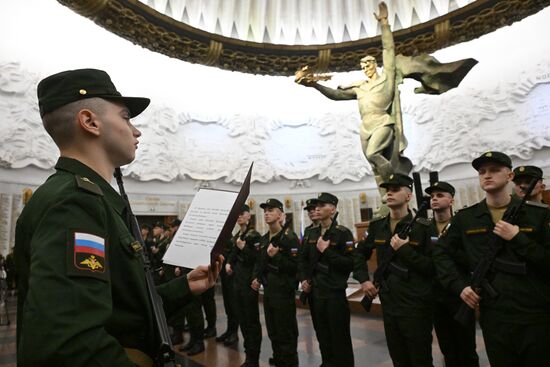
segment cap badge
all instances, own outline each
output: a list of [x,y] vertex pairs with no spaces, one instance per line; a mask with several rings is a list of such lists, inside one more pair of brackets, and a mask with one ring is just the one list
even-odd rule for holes
[[435,182],[437,183],[434,183],[434,186],[438,186],[439,182]]
[[88,92],[84,89],[80,89],[79,92],[80,95],[86,95],[87,93]]
[[390,180],[394,178],[394,177],[393,173],[392,176],[391,174],[389,178]]
[[321,198],[322,194],[318,194],[318,198]]
[[520,173],[521,172],[525,171],[525,167],[523,166],[522,165],[519,169]]
[[492,157],[492,152],[489,152],[484,155],[487,157]]

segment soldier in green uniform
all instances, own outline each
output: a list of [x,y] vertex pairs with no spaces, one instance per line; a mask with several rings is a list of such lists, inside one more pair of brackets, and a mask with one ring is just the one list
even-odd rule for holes
[[259,292],[260,284],[263,283],[264,291],[263,302],[267,332],[272,344],[273,356],[272,362],[276,366],[294,367],[298,365],[297,345],[298,331],[296,316],[295,291],[297,287],[297,261],[299,240],[295,235],[282,234],[279,243],[272,243],[273,236],[279,237],[282,229],[281,220],[284,214],[283,205],[279,200],[271,198],[259,205],[264,211],[264,219],[269,228],[268,232],[262,236],[260,244],[260,257],[255,266],[252,288]]
[[[160,342],[158,336],[139,251],[143,251],[128,229],[126,203],[110,184],[115,168],[129,163],[134,159],[140,133],[129,121],[147,107],[149,99],[122,97],[104,71],[92,69],[62,71],[43,80],[38,85],[38,100],[44,127],[59,148],[61,156],[56,165],[56,172],[35,192],[18,219],[16,233],[15,258],[20,277],[17,316],[17,366],[152,366]],[[166,314],[170,315],[186,303],[192,294],[199,294],[214,285],[218,269],[210,270],[205,265],[184,276],[157,287],[158,293],[163,297]]]
[[[501,219],[507,209],[519,205],[520,199],[509,195],[508,184],[514,177],[510,158],[502,152],[486,152],[471,163],[478,172],[480,187],[486,194],[484,200],[460,211],[454,216],[446,234],[440,238],[440,244],[445,251],[438,251],[434,257],[439,279],[470,307],[480,309],[480,323],[490,364],[494,367],[513,366],[550,366],[550,355],[548,351],[548,333],[550,322],[550,210],[538,204],[527,203],[520,212],[515,225],[506,222]],[[497,294],[494,298],[482,291],[472,289],[469,285],[470,278],[461,274],[450,254],[459,251],[464,251],[470,270],[474,269],[487,250],[491,232],[505,240],[504,248],[497,254],[487,280]],[[527,271],[516,272],[518,267]]]
[[530,181],[534,178],[538,179],[537,183],[532,192],[528,200],[532,202],[541,203],[545,204],[542,199],[543,192],[546,186],[543,182],[543,171],[539,167],[533,166],[520,166],[513,169],[514,175],[514,192],[519,198],[523,198],[525,194],[524,192],[529,185]]
[[226,266],[226,271],[229,275],[233,274],[233,282],[235,309],[238,310],[239,323],[244,340],[244,346],[246,359],[241,367],[255,367],[259,365],[259,359],[262,336],[261,326],[259,318],[258,292],[251,288],[254,267],[259,255],[261,235],[250,226],[251,215],[249,210],[244,210],[237,219],[237,223],[240,227],[239,231],[234,237],[235,243]]
[[[446,367],[479,367],[479,358],[476,352],[475,329],[475,319],[473,318],[465,326],[455,320],[454,316],[459,308],[461,301],[459,297],[444,289],[439,282],[435,282],[434,287],[435,302],[434,307],[434,327],[439,345],[444,357]],[[433,214],[430,227],[431,245],[434,253],[440,250],[437,246],[438,239],[448,229],[452,216],[452,205],[454,201],[455,188],[447,182],[440,181],[425,189],[426,193],[430,195],[430,204]],[[462,262],[461,271],[467,273],[468,269]],[[460,264],[461,257],[454,256],[456,263]]]
[[246,212],[250,214],[250,207],[245,204],[239,217],[237,223],[241,228],[226,244],[223,254],[226,260],[221,272],[221,279],[222,293],[224,305],[224,309],[227,317],[227,327],[226,331],[216,338],[216,342],[222,342],[227,346],[231,346],[238,342],[238,328],[239,324],[236,305],[234,285],[233,283],[234,277],[231,267],[226,266],[229,262],[229,257],[233,250],[236,241],[242,233],[246,233],[248,229],[248,215],[241,215]]
[[[397,235],[414,217],[407,206],[412,196],[413,180],[408,176],[396,173],[389,176],[389,180],[379,185],[387,190],[387,205],[390,211],[388,215],[370,222],[366,239],[359,242],[355,252],[356,258],[354,278],[358,280],[367,296],[373,298],[378,294],[381,300],[385,333],[390,356],[395,367],[413,366],[417,367],[432,366],[431,344],[432,340],[433,284],[434,270],[430,249],[429,220],[422,218],[418,218],[407,238],[403,240]],[[371,256],[373,250],[376,250],[378,266],[390,260],[387,273],[382,275],[381,284],[377,284],[378,288],[370,281],[367,263]]]
[[165,234],[164,225],[161,221],[154,223],[153,230],[153,237],[151,241],[150,254],[151,260],[151,264],[154,271],[155,281],[158,285],[162,281],[163,271],[163,264],[162,259],[165,253],[167,248],[170,241],[170,237]]
[[338,224],[329,234],[329,241],[323,241],[322,236],[329,228],[337,208],[338,198],[330,193],[320,193],[317,198],[316,209],[319,222],[319,226],[313,228],[309,231],[304,243],[300,261],[300,279],[303,291],[310,294],[310,308],[312,308],[312,318],[322,356],[323,366],[354,366],[354,360],[350,329],[350,311],[345,292],[349,276],[353,268],[353,255],[354,243],[353,236],[350,230],[344,226]]

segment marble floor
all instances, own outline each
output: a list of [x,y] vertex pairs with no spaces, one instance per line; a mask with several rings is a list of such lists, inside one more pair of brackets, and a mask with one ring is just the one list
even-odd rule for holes
[[[351,320],[351,328],[356,366],[388,367],[392,366],[386,346],[386,342],[381,318],[360,313],[353,313]],[[220,366],[227,367],[240,366],[244,358],[241,336],[239,344],[231,349],[215,342],[214,338],[207,339],[205,352],[190,358],[178,352],[178,361],[184,367],[211,366]],[[300,334],[298,348],[300,366],[319,366],[321,362],[320,354],[308,310],[298,308],[297,315]],[[11,325],[4,325],[5,317],[2,306],[0,310],[2,313],[0,331],[0,367],[16,367],[15,356],[15,319],[16,297],[10,297],[7,303]],[[261,359],[260,364],[265,367],[269,366],[268,359],[272,355],[270,344],[264,327],[263,332]],[[226,319],[220,294],[216,295],[218,314],[217,327],[218,333],[224,332]],[[478,329],[477,336],[478,353],[480,357],[482,367],[489,367],[480,330]],[[444,367],[443,359],[434,334],[433,350],[434,362],[435,367]],[[261,318],[263,325],[263,310],[260,310]]]

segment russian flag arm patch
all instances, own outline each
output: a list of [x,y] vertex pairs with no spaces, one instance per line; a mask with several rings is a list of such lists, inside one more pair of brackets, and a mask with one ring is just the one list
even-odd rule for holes
[[67,262],[67,274],[71,276],[90,277],[97,278],[103,280],[109,280],[108,253],[107,248],[108,244],[105,238],[98,235],[80,231],[70,231],[68,235]]

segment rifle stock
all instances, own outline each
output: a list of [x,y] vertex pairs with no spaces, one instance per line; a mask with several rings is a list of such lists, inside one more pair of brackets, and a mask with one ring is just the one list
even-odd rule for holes
[[[491,232],[487,251],[475,268],[472,274],[470,287],[477,293],[480,294],[482,289],[492,298],[496,297],[499,294],[492,288],[487,279],[487,275],[491,268],[496,258],[504,246],[506,240]],[[514,224],[520,211],[523,207],[539,179],[533,178],[520,204],[514,207],[509,207],[501,220]],[[453,319],[466,326],[473,316],[473,310],[467,304],[463,302]]]
[[158,355],[155,364],[156,366],[175,367],[175,356],[173,351],[168,327],[163,307],[163,303],[155,288],[150,261],[146,251],[145,244],[140,231],[137,219],[131,209],[128,197],[125,191],[120,168],[116,168],[114,174],[119,188],[120,194],[126,204],[130,229],[133,236],[141,246],[141,251],[138,252],[141,254],[145,275],[147,289],[154,314],[158,332],[160,339],[160,344],[158,347]]

